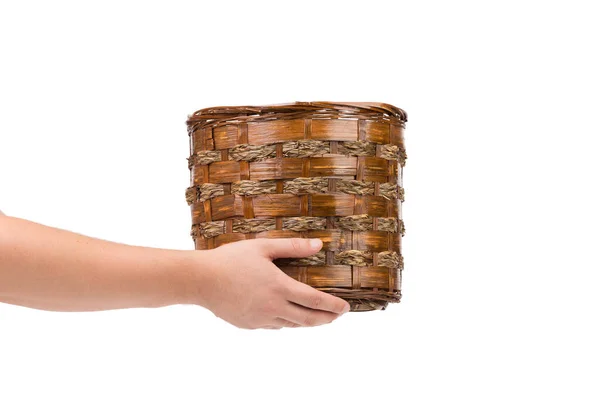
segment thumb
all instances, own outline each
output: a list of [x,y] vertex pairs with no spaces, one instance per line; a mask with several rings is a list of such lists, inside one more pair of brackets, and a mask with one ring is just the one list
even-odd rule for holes
[[280,239],[262,239],[261,247],[265,250],[267,255],[272,259],[283,258],[298,258],[311,256],[319,251],[322,247],[323,242],[319,239],[284,238]]

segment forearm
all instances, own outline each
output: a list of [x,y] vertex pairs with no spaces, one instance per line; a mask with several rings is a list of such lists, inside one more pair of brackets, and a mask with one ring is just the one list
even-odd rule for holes
[[87,311],[142,307],[156,307],[193,302],[191,298],[198,289],[198,271],[203,270],[199,265],[194,269],[192,251],[167,250],[125,245],[92,238],[16,218],[0,216],[0,301],[35,308],[60,311]]

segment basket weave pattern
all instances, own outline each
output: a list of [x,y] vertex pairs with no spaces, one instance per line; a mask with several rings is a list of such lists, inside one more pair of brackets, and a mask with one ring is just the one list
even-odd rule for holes
[[406,158],[403,136],[406,114],[396,107],[379,103],[342,103],[312,102],[259,107],[217,107],[200,110],[191,115],[187,120],[191,151],[188,163],[191,173],[191,185],[186,191],[186,199],[192,210],[192,235],[197,250],[210,249],[232,242],[255,238],[320,238],[324,244],[323,249],[314,256],[297,259],[281,259],[274,261],[286,274],[318,289],[341,297],[350,302],[353,311],[384,309],[389,302],[400,302],[402,264],[401,239],[404,234],[404,224],[401,218],[401,203],[405,200],[401,177]]

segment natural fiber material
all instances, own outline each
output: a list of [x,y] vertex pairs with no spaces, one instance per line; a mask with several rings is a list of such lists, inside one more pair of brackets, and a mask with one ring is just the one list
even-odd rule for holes
[[190,169],[194,165],[207,165],[213,162],[220,161],[221,159],[221,153],[214,151],[199,151],[191,155],[188,159],[188,165]]
[[404,236],[406,231],[404,221],[400,220],[399,223],[399,228],[398,228],[401,235],[402,236]]
[[329,143],[323,141],[305,140],[295,141],[284,143],[282,148],[284,157],[297,157],[299,158],[316,156],[328,153],[330,149]]
[[200,234],[206,238],[211,238],[219,235],[224,233],[224,221],[218,221],[216,222],[208,222],[200,224]]
[[283,229],[286,230],[299,231],[299,232],[311,230],[318,230],[326,228],[326,218],[318,217],[293,217],[289,218],[283,218]]
[[396,232],[398,231],[398,220],[395,218],[377,218],[378,229],[379,231]]
[[276,193],[276,181],[260,181],[242,180],[231,184],[231,193],[236,194],[247,196],[254,196],[264,194]]
[[198,194],[199,192],[198,200],[202,202],[210,199],[215,197],[224,195],[224,189],[222,185],[213,184],[209,183],[205,183],[198,187]]
[[194,186],[192,187],[187,188],[185,194],[188,205],[191,205],[198,200],[198,187]]
[[[286,230],[300,232],[315,230],[325,230],[327,226],[327,218],[321,217],[291,217],[287,218],[282,218],[282,230]],[[276,229],[276,218],[258,218],[254,219],[233,219],[232,232],[241,233],[251,233],[262,232]],[[355,215],[357,216],[342,217],[335,220],[335,228],[348,231],[365,232],[373,230],[373,218],[366,215]],[[404,222],[395,218],[376,218],[377,224],[377,231],[386,232],[399,232],[403,237],[405,232]],[[223,233],[225,225],[225,221],[218,221],[210,223],[199,223],[199,232],[194,236],[202,236],[205,238],[210,238]]]
[[192,210],[192,235],[197,250],[214,248],[236,241],[257,238],[320,238],[324,246],[318,254],[300,259],[281,259],[274,261],[286,274],[309,285],[347,300],[353,311],[384,309],[389,302],[398,302],[401,297],[401,272],[404,266],[400,248],[405,229],[400,210],[405,195],[400,173],[406,161],[403,134],[407,114],[394,106],[380,103],[338,103],[312,102],[259,107],[222,107],[199,110],[188,118],[188,128],[191,147],[188,162],[192,182],[185,192],[185,197]]
[[355,250],[347,250],[339,253],[335,255],[335,259],[336,263],[345,265],[360,266],[367,266],[372,263],[372,254],[371,252]]
[[392,200],[398,198],[398,186],[394,183],[382,183],[379,187],[379,191],[380,195],[388,199],[388,200]]
[[367,214],[362,214],[358,215],[355,215],[339,218],[336,223],[336,228],[352,231],[368,231],[373,229],[373,218]]
[[[328,178],[297,178],[283,182],[283,193],[289,193],[298,195],[303,194],[328,193],[330,184]],[[277,180],[262,181],[243,180],[231,183],[231,193],[246,196],[255,196],[263,194],[272,194],[276,193],[277,187]],[[224,186],[219,184],[212,184],[208,183],[197,187],[191,187],[186,189],[186,199],[190,205],[197,200],[204,201],[224,194]],[[335,192],[360,195],[374,195],[375,191],[375,182],[367,182],[352,180],[337,180]],[[379,195],[384,197],[389,200],[396,199],[403,201],[404,197],[404,190],[400,188],[394,183],[381,183],[379,186]]]
[[375,182],[367,182],[352,180],[341,180],[337,182],[336,187],[337,191],[350,194],[365,195],[374,195]]
[[376,144],[374,143],[363,141],[354,141],[352,142],[343,142],[339,150],[341,154],[344,154],[356,156],[374,156],[376,153]]
[[233,224],[232,231],[238,233],[253,233],[266,231],[275,229],[275,219],[270,219],[234,219]]
[[312,256],[303,258],[292,259],[289,261],[289,265],[296,266],[320,266],[325,265],[326,259],[326,255],[324,251],[321,251],[316,254]]
[[389,251],[385,251],[387,252],[383,252],[379,253],[379,260],[378,265],[393,268],[398,268],[399,264],[399,257],[398,253]]
[[324,178],[297,178],[288,181],[284,181],[283,186],[283,192],[298,195],[302,194],[323,193],[327,192],[329,183],[329,180]]
[[393,294],[383,291],[361,290],[352,290],[340,288],[319,288],[320,290],[344,299],[352,305],[352,311],[362,311],[385,310],[389,302],[399,302],[402,294]]
[[275,153],[276,149],[274,145],[262,146],[255,146],[243,144],[236,146],[229,150],[229,158],[236,161],[260,161],[269,158],[275,157]]

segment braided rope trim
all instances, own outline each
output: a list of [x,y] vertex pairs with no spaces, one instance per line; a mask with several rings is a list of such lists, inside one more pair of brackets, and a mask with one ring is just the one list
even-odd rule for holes
[[361,290],[337,288],[318,288],[322,291],[339,297],[349,302],[351,306],[351,311],[360,311],[385,310],[389,302],[390,303],[399,303],[401,299],[401,291],[393,292],[366,290],[365,289]]
[[235,233],[256,233],[270,230],[274,230],[276,227],[276,223],[275,219],[234,219],[232,231]]
[[376,152],[376,144],[371,142],[363,141],[352,141],[348,142],[343,142],[341,147],[339,147],[339,153],[347,155],[358,156],[375,156]]
[[234,194],[246,196],[252,196],[264,194],[271,194],[276,193],[276,180],[261,181],[242,180],[237,182],[232,183],[231,188],[231,193]]
[[[344,217],[338,217],[335,221],[335,227],[339,229],[354,231],[369,231],[373,230],[373,217],[366,214],[361,214]],[[391,217],[387,218],[383,217],[377,219],[377,231],[385,231],[394,233],[398,231],[398,219]]]
[[383,183],[379,185],[379,194],[389,200],[391,200],[396,199],[400,197],[400,189],[397,184],[393,183]]
[[342,192],[349,194],[364,195],[374,195],[374,182],[368,182],[353,180],[340,180],[336,182],[336,190]]
[[[232,231],[235,233],[257,233],[276,229],[276,218],[257,218],[255,219],[233,219],[233,224]],[[289,230],[299,232],[313,230],[322,230],[326,229],[327,220],[323,217],[287,217],[283,219],[283,230]],[[192,237],[202,236],[208,239],[225,233],[225,220],[220,221],[206,222],[198,224],[192,227]]]
[[290,180],[284,181],[283,192],[297,195],[306,194],[310,194],[325,193],[328,191],[329,181],[327,178],[298,178]]
[[[329,185],[329,178],[297,178],[284,181],[283,188],[283,193],[288,193],[297,195],[327,193]],[[242,180],[231,184],[231,193],[244,196],[252,196],[276,193],[276,187],[277,181],[273,180],[262,181]],[[218,196],[224,195],[224,187],[220,184],[214,184],[207,183],[192,187],[186,188],[186,200],[190,206],[194,201],[205,201]],[[374,195],[375,183],[352,180],[338,180],[335,191],[349,194],[362,195]],[[404,190],[394,183],[381,183],[379,186],[379,195],[389,200],[398,199],[404,202]]]
[[386,251],[378,253],[378,266],[385,267],[393,268],[397,268],[404,269],[404,259],[402,255],[392,251]]
[[372,254],[371,252],[356,250],[347,250],[335,254],[334,257],[336,264],[356,266],[363,266],[365,267],[372,264]]
[[326,251],[320,251],[312,256],[308,257],[293,259],[288,259],[287,265],[296,266],[311,266],[326,265]]
[[[372,265],[373,256],[372,252],[356,250],[346,250],[348,251],[343,251],[334,255],[334,258],[337,264],[355,266],[366,267]],[[383,267],[403,269],[404,264],[402,255],[401,255],[396,252],[389,251],[386,251],[378,253],[378,262],[377,266]]]
[[[368,267],[372,266],[373,254],[372,252],[356,250],[347,250],[334,255],[335,265]],[[309,257],[289,259],[280,259],[279,264],[287,266],[326,266],[326,255],[325,251],[321,251],[316,254]],[[396,252],[388,251],[378,252],[378,267],[398,268],[403,269],[403,257]]]
[[329,153],[330,149],[329,142],[322,141],[308,140],[302,140],[300,141],[291,141],[283,143],[283,156],[286,157],[305,158]]
[[[296,158],[302,158],[318,156],[330,153],[330,149],[329,142],[312,140],[301,140],[299,141],[291,141],[283,143],[283,157]],[[276,145],[259,145],[239,144],[228,150],[228,159],[236,161],[243,161],[254,162],[276,157]],[[346,142],[342,142],[338,153],[350,156],[362,156],[371,157],[376,155],[376,144],[371,142],[363,141],[350,141]],[[203,150],[195,153],[188,158],[188,168],[192,168],[194,164],[203,165],[207,165],[214,162],[223,160],[220,151]],[[381,146],[381,158],[400,162],[404,166],[406,159],[406,153],[404,149],[396,145],[387,144]]]
[[202,165],[207,165],[213,162],[221,161],[221,152],[217,151],[199,151],[191,155],[188,159],[188,168],[191,169],[195,164]]
[[[299,232],[315,230],[326,230],[327,222],[326,217],[285,217],[283,220],[282,229]],[[232,231],[235,233],[257,233],[276,229],[276,218],[256,218],[254,219],[233,219],[233,226]],[[355,231],[373,231],[373,217],[366,215],[358,215],[347,217],[336,217],[335,222],[335,228],[344,230]],[[225,233],[225,220],[219,221],[205,222],[192,226],[191,236],[196,237],[201,236],[208,239]],[[405,233],[404,222],[391,217],[389,218],[377,218],[377,231],[388,232],[394,233],[399,232],[404,236]]]
[[322,230],[326,229],[327,222],[326,218],[320,217],[292,217],[288,218],[283,218],[283,230],[301,231],[314,230]]
[[392,161],[396,161],[400,163],[401,167],[405,167],[406,163],[407,156],[405,148],[396,145],[388,144],[381,146],[381,153],[380,157]]
[[217,184],[206,183],[198,186],[194,186],[187,188],[185,194],[188,205],[192,205],[193,203],[198,201],[203,202],[215,197],[221,196],[225,194],[224,187],[223,185]]
[[188,187],[185,192],[186,201],[188,205],[189,206],[190,206],[199,199],[199,187],[195,186],[191,187]]
[[247,161],[251,162],[264,160],[270,158],[274,158],[276,155],[276,145],[256,145],[240,144],[228,150],[229,157],[231,160],[238,161]]

